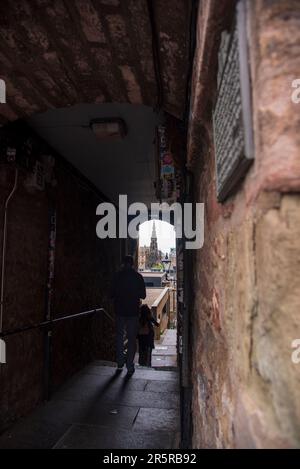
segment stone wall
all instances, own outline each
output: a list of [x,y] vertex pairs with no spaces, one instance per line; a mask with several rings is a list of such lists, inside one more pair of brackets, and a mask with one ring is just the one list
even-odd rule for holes
[[[206,85],[213,97],[216,89],[216,53],[222,23],[217,21],[218,11],[216,1],[203,2],[199,12],[198,35],[195,69],[198,73],[194,76],[191,115],[195,122],[191,127],[189,145],[189,167],[194,173],[196,201],[205,202],[205,246],[193,254],[194,272],[193,282],[195,298],[192,317],[192,342],[193,348],[192,383],[193,447],[246,448],[300,447],[300,405],[299,401],[300,365],[293,364],[291,341],[300,338],[300,193],[300,147],[299,132],[300,106],[291,102],[292,80],[299,77],[300,2],[256,0],[248,2],[254,130],[255,134],[255,162],[233,195],[221,205],[216,200],[214,149],[212,141],[211,104],[203,94]],[[212,43],[210,57],[205,57],[201,52],[201,44]],[[199,129],[198,140],[194,137]]]
[[[49,209],[55,207],[57,215],[57,228],[55,258],[55,271],[51,312],[53,318],[88,310],[103,305],[109,312],[111,305],[108,296],[108,287],[112,274],[121,259],[118,240],[99,240],[96,236],[96,207],[103,199],[72,168],[27,129],[22,133],[34,143],[30,155],[31,162],[45,153],[55,155],[54,171],[44,190],[32,188],[28,182],[32,174],[28,160],[25,156],[19,124],[17,128],[11,127],[9,145],[17,148],[19,175],[17,190],[9,205],[8,218],[8,233],[3,326],[4,331],[39,323],[45,320],[46,312],[49,230]],[[7,364],[0,365],[1,381],[0,406],[0,428],[4,427],[13,420],[30,411],[44,397],[43,380],[45,365],[44,334],[39,329],[20,333],[7,337]],[[52,349],[52,389],[56,388],[69,376],[93,358],[113,359],[113,326],[101,316],[92,318],[69,320],[54,327]],[[6,135],[2,128],[0,179],[1,220],[0,241],[2,246],[4,202],[14,184],[15,163],[4,163],[6,156]]]
[[186,84],[188,75],[190,20],[191,0],[156,0],[152,8],[145,1],[127,0],[126,2],[117,0],[102,1],[84,0],[74,0],[66,4],[62,1],[40,0],[34,5],[31,0],[24,0],[20,3],[12,2],[0,4],[0,18],[1,36],[0,47],[1,79],[5,80],[8,96],[7,103],[0,108],[0,124],[5,123],[46,111],[50,108],[64,108],[81,102],[90,103],[121,103],[142,104],[155,107],[160,100],[157,89],[156,67],[153,49],[151,19],[155,22],[155,39],[160,68],[161,88],[164,110],[181,119],[184,112]]

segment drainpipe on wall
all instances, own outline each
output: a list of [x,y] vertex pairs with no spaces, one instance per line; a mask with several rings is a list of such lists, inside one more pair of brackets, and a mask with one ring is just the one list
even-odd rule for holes
[[[192,395],[191,370],[192,365],[191,360],[190,339],[191,327],[190,329],[191,312],[193,304],[192,297],[192,274],[191,251],[184,248],[183,255],[183,266],[184,272],[183,291],[182,330],[182,349],[181,372],[181,449],[187,449],[191,447],[192,427],[192,417],[191,413]],[[184,202],[193,203],[193,198],[192,189],[193,187],[191,174],[186,171],[185,178],[185,187]],[[184,235],[184,245],[186,241],[186,239]]]
[[[190,289],[191,283],[192,264],[191,259],[191,252],[185,249],[183,250],[183,268],[184,272],[183,293],[184,302],[182,313],[182,348],[181,373],[181,449],[187,449],[192,447],[192,430],[193,426],[192,417],[192,391],[191,372],[190,331],[191,310],[193,299]],[[193,81],[194,59],[197,43],[197,29],[199,0],[195,0],[191,2],[190,21],[190,32],[189,63],[188,78],[186,88],[186,106],[184,116],[184,120],[186,132],[186,145],[188,140],[189,127],[192,119],[190,112],[191,106],[192,85]],[[184,187],[183,202],[194,202],[193,197],[193,185],[192,176],[186,169],[184,176]],[[176,307],[179,308],[179,300]]]
[[[50,322],[53,318],[53,311],[54,285],[55,263],[56,244],[57,222],[56,202],[50,200],[49,217],[49,230],[48,253],[48,268],[47,279],[46,302],[45,320]],[[52,331],[51,328],[45,331],[44,342],[44,396],[45,400],[49,400],[52,392]]]
[[[3,325],[4,303],[4,299],[5,277],[5,264],[6,258],[7,236],[7,225],[8,207],[11,200],[16,191],[18,183],[18,169],[16,166],[15,170],[15,174],[14,185],[11,191],[6,200],[4,210],[3,233],[2,254],[1,277],[1,286],[0,309],[0,335],[3,331]],[[5,343],[0,338],[1,342],[0,346],[1,348],[1,358],[0,363],[6,363],[5,356]]]

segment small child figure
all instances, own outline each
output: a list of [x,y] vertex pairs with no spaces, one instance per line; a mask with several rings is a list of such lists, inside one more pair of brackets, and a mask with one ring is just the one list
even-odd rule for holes
[[154,329],[153,325],[159,326],[159,324],[152,315],[150,308],[144,303],[140,308],[139,329],[137,339],[138,337],[139,351],[139,365],[144,366],[151,367],[152,349],[154,349]]

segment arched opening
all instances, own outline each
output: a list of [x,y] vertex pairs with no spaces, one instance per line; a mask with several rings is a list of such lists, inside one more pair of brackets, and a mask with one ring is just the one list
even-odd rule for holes
[[177,365],[177,303],[176,270],[177,263],[176,258],[176,236],[174,226],[162,220],[149,220],[140,225],[139,231],[138,265],[139,271],[143,277],[145,282],[147,294],[146,299],[142,302],[148,305],[154,318],[158,323],[155,332],[155,347],[152,354],[152,359],[151,366],[157,369],[174,369]]
[[[137,247],[136,239],[122,237],[98,239],[96,235],[97,207],[102,202],[110,202],[119,214],[119,196],[125,193],[128,207],[131,203],[142,203],[148,212],[152,203],[157,201],[161,175],[157,167],[161,154],[157,146],[157,129],[165,123],[167,115],[144,105],[122,104],[78,104],[67,108],[49,110],[44,113],[33,115],[25,120],[18,120],[1,128],[2,158],[2,190],[6,198],[14,184],[14,175],[18,175],[16,190],[8,207],[7,244],[4,257],[3,320],[3,336],[7,349],[7,363],[1,367],[1,379],[5,384],[3,399],[7,396],[15,376],[19,376],[29,400],[28,411],[45,398],[49,399],[69,377],[94,360],[115,361],[115,334],[116,328],[113,303],[110,297],[111,281],[125,254],[135,254]],[[173,266],[163,280],[162,290],[163,296],[153,307],[157,308],[160,327],[157,331],[157,342],[152,365],[162,373],[174,372],[177,377],[177,346],[176,328],[177,323],[175,270]],[[95,122],[114,122],[116,117],[125,123],[126,134],[98,136],[91,125]],[[10,422],[16,414],[23,415],[23,401],[12,399],[12,403],[3,409],[4,421]],[[165,255],[175,248],[174,241],[168,247],[161,246],[162,256],[159,268],[163,268]],[[173,335],[172,342],[165,345],[162,340],[169,330]],[[106,315],[81,315],[100,309],[104,310]],[[28,355],[20,354],[26,336]],[[173,167],[171,195],[176,197]],[[30,364],[38,360],[39,372]],[[168,145],[168,167],[172,149]],[[15,269],[16,257],[22,269]],[[172,230],[171,225],[156,221]],[[179,405],[174,411],[178,418]],[[125,216],[125,230],[129,219]],[[18,350],[13,361],[13,350]]]

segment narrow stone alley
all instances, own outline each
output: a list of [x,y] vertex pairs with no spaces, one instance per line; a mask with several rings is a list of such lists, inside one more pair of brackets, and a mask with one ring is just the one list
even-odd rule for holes
[[0,4],[0,448],[141,449],[190,451],[203,449],[300,449],[300,0],[8,0]]

